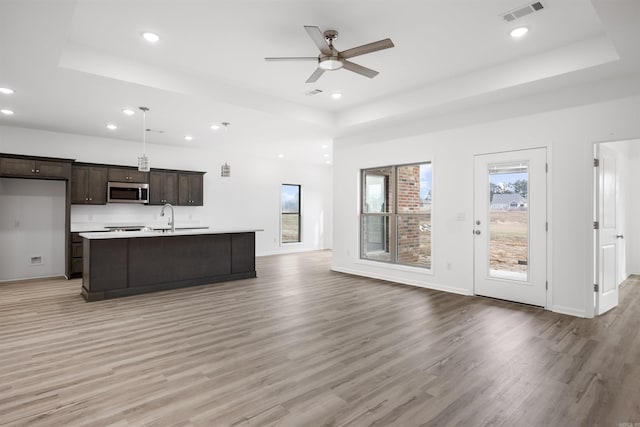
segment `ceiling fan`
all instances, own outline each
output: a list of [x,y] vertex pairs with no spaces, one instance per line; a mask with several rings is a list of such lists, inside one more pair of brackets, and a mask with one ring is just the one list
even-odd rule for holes
[[318,67],[306,81],[306,83],[312,83],[318,80],[321,75],[326,71],[331,71],[343,68],[369,78],[375,77],[379,72],[352,62],[347,59],[389,48],[394,47],[393,43],[389,38],[345,50],[340,52],[333,46],[333,42],[338,36],[338,32],[334,30],[327,30],[323,34],[317,26],[303,26],[313,41],[321,52],[317,57],[268,57],[264,59],[267,61],[317,61]]

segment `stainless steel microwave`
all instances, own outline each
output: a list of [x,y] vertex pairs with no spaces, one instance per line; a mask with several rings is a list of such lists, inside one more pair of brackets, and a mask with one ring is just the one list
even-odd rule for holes
[[149,204],[149,184],[143,183],[112,182],[108,182],[108,186],[107,199],[108,203],[124,203],[145,204]]

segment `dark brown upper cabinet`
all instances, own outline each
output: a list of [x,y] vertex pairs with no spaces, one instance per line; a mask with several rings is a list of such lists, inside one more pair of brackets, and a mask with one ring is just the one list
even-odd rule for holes
[[123,182],[145,183],[149,183],[149,172],[141,172],[136,169],[132,168],[108,168],[108,181]]
[[175,205],[178,203],[178,172],[172,172],[152,171],[149,175],[149,205],[161,205],[168,203]]
[[83,166],[73,165],[71,183],[71,204],[88,204],[101,205],[107,203],[107,188],[108,168],[97,166]]
[[178,205],[187,206],[203,206],[203,173],[178,173]]
[[71,160],[67,161],[43,160],[43,159],[24,157],[25,158],[13,157],[0,157],[0,175],[8,177],[30,178],[49,179],[69,179],[71,174]]

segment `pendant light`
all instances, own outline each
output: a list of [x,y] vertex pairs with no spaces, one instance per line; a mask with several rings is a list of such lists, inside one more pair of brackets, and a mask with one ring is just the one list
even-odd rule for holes
[[147,133],[146,124],[146,113],[150,109],[146,107],[138,107],[143,113],[143,132],[142,136],[143,142],[143,155],[138,158],[138,171],[145,172],[150,172],[150,164],[149,159],[146,154],[146,131]]
[[[226,161],[221,167],[221,177],[230,177],[230,166]],[[226,136],[228,128],[230,124],[229,122],[222,122],[223,127],[224,125],[224,130],[225,134],[224,137],[226,143]]]

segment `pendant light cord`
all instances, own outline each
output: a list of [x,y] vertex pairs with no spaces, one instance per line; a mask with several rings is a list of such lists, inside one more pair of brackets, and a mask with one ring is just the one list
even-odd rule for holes
[[143,110],[143,153],[146,157],[146,110]]

